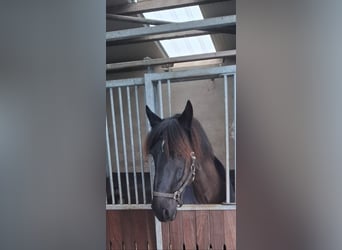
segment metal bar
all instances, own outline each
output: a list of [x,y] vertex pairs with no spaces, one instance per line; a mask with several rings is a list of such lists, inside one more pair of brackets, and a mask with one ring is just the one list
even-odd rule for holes
[[135,86],[135,98],[137,123],[138,136],[139,152],[140,163],[141,173],[142,185],[143,199],[143,203],[146,204],[146,194],[145,185],[144,168],[143,161],[142,148],[141,131],[140,122],[139,103],[138,90],[138,86]]
[[107,115],[106,118],[106,140],[107,158],[109,170],[109,173],[110,189],[111,194],[112,198],[112,203],[115,204],[115,198],[114,193],[113,180],[112,173],[113,175],[112,167],[112,163],[111,154],[109,138],[108,127]]
[[148,74],[151,81],[156,81],[166,79],[170,79],[184,78],[182,79],[189,78],[193,78],[194,76],[198,77],[205,76],[217,76],[223,74],[234,74],[236,71],[236,66],[234,65],[230,65],[232,66],[227,66],[215,67],[196,69],[180,71],[167,72],[159,73],[154,73]]
[[[155,96],[154,87],[151,79],[150,78],[151,74],[146,74],[144,75],[145,81],[145,99],[146,105],[150,108],[152,112],[155,112],[156,107],[155,102]],[[152,163],[151,165],[149,161],[148,167],[149,165],[150,175],[150,179],[151,193],[151,197],[153,197],[153,172]],[[151,128],[151,127],[147,118],[146,119],[146,131],[149,132]]]
[[212,4],[216,2],[221,2],[226,1],[228,0],[180,0],[174,1],[168,0],[170,1],[160,0],[154,0],[152,1],[140,1],[135,4],[133,4],[111,5],[107,6],[107,12],[111,13],[122,14],[137,14],[145,12],[155,11],[167,9],[184,7],[189,6],[207,4]]
[[233,76],[233,82],[234,94],[233,98],[234,102],[234,122],[233,120],[234,126],[234,160],[235,180],[235,203],[236,201],[236,183],[237,169],[236,152],[236,134],[237,136],[236,129],[237,129],[236,124],[237,113],[236,112],[236,96],[237,98],[236,91],[236,72]]
[[125,127],[124,120],[123,109],[122,98],[122,94],[121,87],[118,88],[119,98],[120,115],[121,123],[122,141],[123,150],[124,158],[124,164],[125,168],[126,180],[127,194],[128,204],[131,204],[130,189],[129,179],[128,170],[127,154],[126,145]]
[[231,15],[227,16],[216,17],[199,20],[178,23],[166,24],[161,25],[152,27],[144,27],[121,30],[106,32],[106,41],[113,41],[130,39],[150,35],[155,35],[183,31],[198,29],[209,29],[222,27],[236,25],[236,15]]
[[129,126],[130,134],[131,152],[132,159],[133,175],[134,181],[135,199],[137,205],[139,202],[138,191],[137,182],[136,169],[135,154],[134,139],[133,135],[132,116],[131,106],[130,91],[130,87],[128,86],[126,87],[127,97],[128,110]]
[[171,116],[171,111],[172,113],[171,106],[171,86],[169,78],[167,81],[167,87],[168,93],[167,91],[168,95],[168,104],[169,112],[169,116]]
[[156,249],[163,249],[163,239],[161,223],[155,216],[155,225],[156,241]]
[[[109,46],[114,46],[127,44],[146,43],[144,42],[159,41],[169,39],[181,38],[188,37],[204,35],[210,34],[214,34],[218,33],[217,30],[204,31],[202,30],[190,30],[188,31],[174,32],[165,34],[157,35],[149,35],[137,38],[133,38],[122,40],[111,41],[107,41],[106,45]],[[225,31],[228,32],[232,29],[230,27],[225,27]],[[223,32],[218,32],[221,33]],[[229,32],[232,33],[234,32]]]
[[[185,204],[181,207],[176,209],[181,211],[194,210],[200,211],[201,210],[236,210],[236,204],[230,203],[232,204]],[[108,204],[110,205],[106,205],[106,210],[150,210],[152,209],[150,204],[138,204],[140,205],[133,204],[129,205],[125,204],[121,205],[112,205]]]
[[163,105],[162,89],[162,84],[160,79],[158,82],[158,96],[159,100],[158,98],[159,106],[159,114],[162,119],[164,118]]
[[226,156],[226,203],[229,204],[230,202],[230,165],[229,158],[230,154],[229,145],[229,114],[228,95],[228,82],[227,75],[223,75],[224,83],[224,94],[225,114],[225,136]]
[[106,88],[121,87],[131,86],[144,85],[144,78],[131,78],[127,79],[111,80],[106,81]]
[[113,90],[111,87],[110,92],[110,102],[111,106],[112,124],[113,131],[114,139],[113,137],[116,160],[116,164],[117,172],[118,183],[120,203],[121,205],[123,202],[122,190],[121,181],[120,170],[119,155],[118,150],[117,135],[117,131],[115,119],[115,110],[113,96]]
[[[185,56],[170,58],[147,59],[147,60],[134,61],[118,63],[108,64],[106,66],[107,71],[123,69],[127,68],[144,67],[155,65],[161,65],[177,63],[183,62],[198,61],[212,59],[227,57],[236,56],[236,50],[230,50],[226,51],[221,51],[213,53],[200,54],[200,55]],[[140,79],[135,81],[143,84],[142,78],[136,78],[134,79]],[[110,83],[111,82],[111,88],[115,81],[106,81],[106,85]],[[122,84],[122,81],[117,83],[118,84]]]
[[168,24],[173,22],[171,22],[158,20],[142,18],[143,17],[128,16],[113,14],[106,14],[106,19],[109,20],[122,21],[134,23],[138,23],[154,25]]

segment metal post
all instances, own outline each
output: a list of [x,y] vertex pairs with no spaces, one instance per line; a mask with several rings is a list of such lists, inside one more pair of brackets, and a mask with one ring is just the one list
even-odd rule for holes
[[155,219],[155,224],[156,240],[156,249],[161,250],[163,249],[162,234],[161,222],[156,218]]
[[129,124],[130,135],[131,151],[132,160],[133,172],[134,181],[135,199],[137,205],[139,202],[138,196],[137,179],[136,172],[135,153],[134,140],[133,135],[132,116],[131,106],[130,93],[130,87],[128,86],[126,87],[127,95],[128,112]]
[[159,114],[161,118],[164,118],[163,105],[162,89],[162,84],[160,79],[158,82],[158,94],[159,110]]
[[[156,104],[155,99],[156,101],[155,94],[155,89],[153,85],[153,83],[150,77],[150,74],[145,74],[145,97],[146,105],[150,106],[151,111],[155,112]],[[158,221],[155,217],[156,240],[156,246],[158,250],[163,249],[162,244],[162,236],[161,223],[162,222]],[[153,171],[151,164],[149,164],[151,176],[151,194],[153,199],[153,178],[154,176],[152,171]],[[147,125],[149,131],[150,127],[151,126]]]
[[117,172],[118,184],[120,201],[119,202],[121,205],[123,202],[122,189],[121,182],[120,167],[119,158],[118,147],[117,136],[117,132],[115,118],[115,110],[113,96],[113,90],[114,89],[110,88],[110,96],[111,112],[112,120],[113,132],[114,150],[115,148],[116,164]]
[[[145,74],[145,100],[146,104],[151,110],[151,111],[155,112],[156,106],[156,101],[155,103],[156,98],[155,97],[155,93],[153,83],[150,77],[152,75],[150,74]],[[151,197],[153,197],[153,184],[154,170],[150,163],[150,161],[148,165],[149,167],[150,173]],[[149,132],[151,128],[148,120],[146,121],[147,127],[147,132]]]
[[139,105],[138,90],[138,86],[135,86],[135,97],[136,111],[137,125],[138,135],[139,153],[140,162],[141,172],[142,185],[143,199],[143,203],[146,204],[146,198],[145,181],[144,172],[143,159],[142,150],[141,131],[140,122]]
[[108,126],[107,115],[106,118],[106,140],[107,158],[108,163],[109,171],[110,189],[112,198],[112,204],[115,204],[114,190],[113,185],[113,180],[112,173],[113,175],[112,166],[111,153],[110,148],[109,135],[108,130]]
[[171,108],[171,86],[169,78],[167,81],[168,98],[168,104],[169,112],[169,116],[171,116],[171,111],[172,113]]
[[223,75],[224,83],[224,93],[225,113],[225,134],[226,154],[226,203],[229,204],[230,202],[230,169],[229,158],[230,154],[229,145],[229,115],[228,96],[228,82],[227,75],[225,74]]
[[130,189],[129,179],[128,172],[127,152],[126,147],[126,143],[125,128],[123,111],[122,96],[122,94],[121,87],[118,88],[119,98],[119,103],[120,113],[121,123],[122,141],[123,150],[124,158],[124,162],[126,178],[126,182],[127,194],[128,204],[131,204]]
[[236,73],[233,74],[233,78],[234,96],[233,95],[234,103],[234,122],[233,120],[234,126],[234,161],[235,179],[235,204],[236,202],[236,181],[237,171],[236,154],[236,135],[237,137],[236,129],[237,131],[236,122],[237,115],[236,110],[236,96],[237,98],[236,91]]

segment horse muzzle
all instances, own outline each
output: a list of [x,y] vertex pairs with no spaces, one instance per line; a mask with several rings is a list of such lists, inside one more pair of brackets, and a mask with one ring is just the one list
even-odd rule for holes
[[177,203],[173,200],[162,198],[157,197],[159,198],[154,198],[152,202],[152,209],[155,215],[158,219],[159,221],[164,222],[171,221],[175,219],[177,212]]

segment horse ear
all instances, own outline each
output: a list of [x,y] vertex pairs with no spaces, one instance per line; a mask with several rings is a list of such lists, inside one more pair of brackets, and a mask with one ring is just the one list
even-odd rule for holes
[[183,112],[178,118],[179,123],[186,129],[189,130],[191,129],[191,125],[193,117],[193,108],[191,102],[188,100],[186,104],[186,106]]
[[149,121],[152,128],[157,125],[163,120],[149,109],[151,108],[149,108],[146,104],[146,113]]

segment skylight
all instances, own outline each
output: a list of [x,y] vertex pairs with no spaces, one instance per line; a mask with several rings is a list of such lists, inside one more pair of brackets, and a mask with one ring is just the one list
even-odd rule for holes
[[[159,41],[170,58],[171,57],[184,56],[198,54],[216,52],[215,48],[210,35],[203,35],[191,37],[170,39]],[[177,8],[168,10],[164,10],[152,12],[145,13],[143,14],[145,18],[173,22],[183,22],[203,19],[203,16],[199,6],[191,6],[189,7]]]

